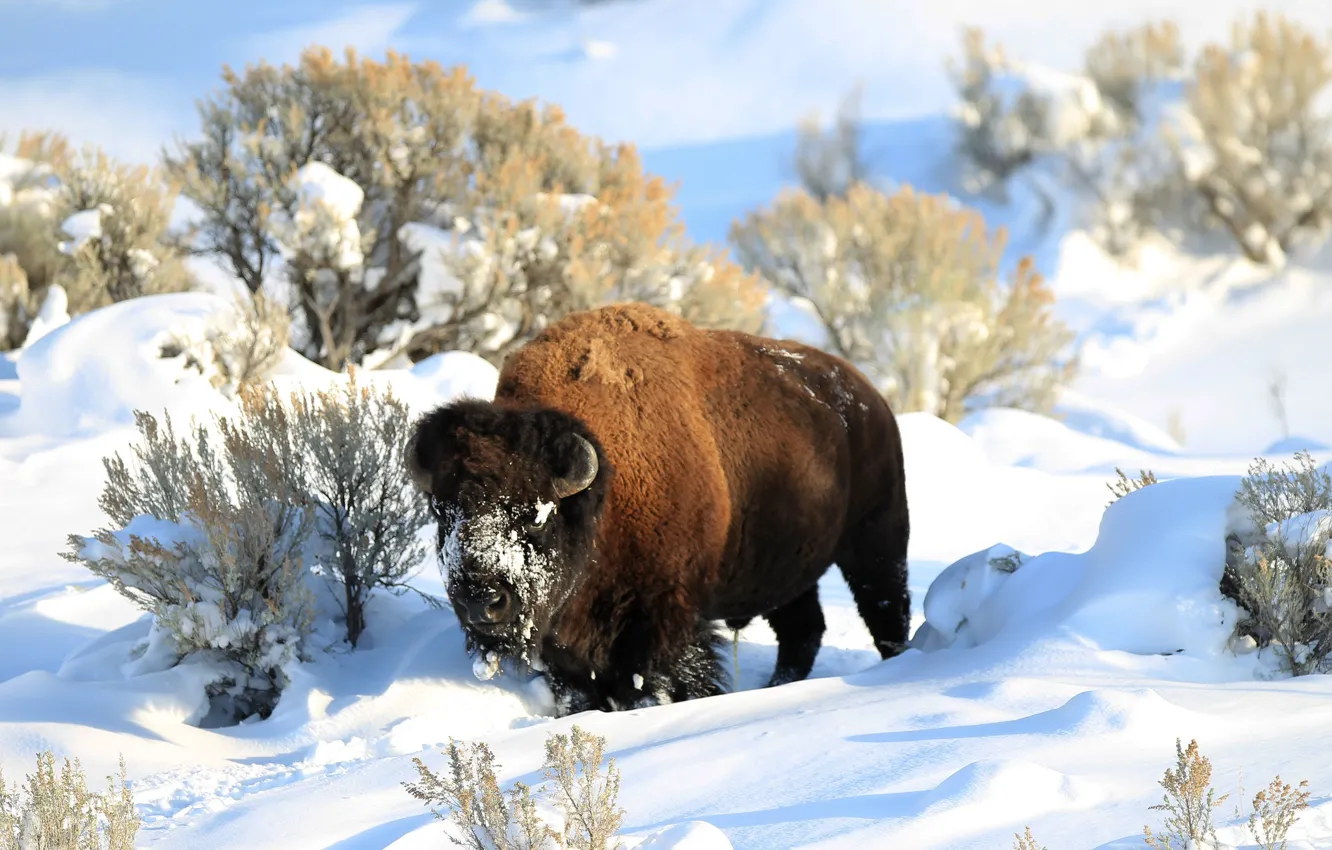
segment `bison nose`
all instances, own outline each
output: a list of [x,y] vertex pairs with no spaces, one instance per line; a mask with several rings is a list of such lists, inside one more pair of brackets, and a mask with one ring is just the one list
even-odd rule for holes
[[475,595],[460,600],[460,615],[465,624],[472,626],[497,626],[509,622],[513,616],[513,595],[505,588],[495,588],[481,591]]

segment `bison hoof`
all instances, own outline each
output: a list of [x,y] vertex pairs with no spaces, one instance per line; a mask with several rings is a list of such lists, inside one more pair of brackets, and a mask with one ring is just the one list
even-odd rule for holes
[[889,659],[901,654],[907,649],[907,644],[895,641],[878,641],[876,645],[879,650],[883,660]]

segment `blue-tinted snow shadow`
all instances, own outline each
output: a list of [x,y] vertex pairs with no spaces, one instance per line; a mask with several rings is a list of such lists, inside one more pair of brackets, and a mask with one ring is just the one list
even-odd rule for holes
[[[773,826],[831,819],[854,819],[876,821],[892,818],[908,817],[920,810],[926,799],[929,791],[913,791],[849,796],[757,810],[719,814],[702,814],[689,818],[707,822],[720,829],[728,830]],[[664,821],[658,823],[626,827],[627,834],[664,828],[679,821]]]
[[0,616],[0,645],[7,650],[0,654],[0,683],[6,682],[20,675],[34,671],[57,672],[66,657],[101,635],[103,631],[76,624],[51,619],[37,612],[28,610]]
[[369,828],[355,835],[326,846],[323,850],[383,850],[394,842],[435,821],[434,815],[427,813],[400,818]]
[[32,670],[56,673],[69,655],[102,635],[104,631],[79,624],[50,618],[34,608],[37,602],[66,592],[67,588],[86,591],[104,584],[101,578],[69,585],[40,588],[4,599],[0,604],[0,646],[7,649],[0,654],[0,684]]

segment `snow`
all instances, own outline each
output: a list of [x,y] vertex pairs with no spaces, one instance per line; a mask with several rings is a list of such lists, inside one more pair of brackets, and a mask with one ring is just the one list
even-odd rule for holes
[[61,249],[67,253],[73,253],[79,250],[88,241],[100,239],[102,235],[102,216],[112,211],[108,205],[103,204],[96,208],[82,211],[71,215],[61,224],[61,230],[71,238],[70,243],[63,243]]
[[[1332,460],[1332,398],[1326,377],[1332,312],[1332,249],[1292,251],[1279,271],[1257,267],[1212,244],[1182,248],[1150,236],[1130,263],[1106,255],[1058,174],[1040,162],[999,200],[966,194],[955,159],[941,58],[955,51],[958,19],[982,25],[1018,58],[1041,57],[997,81],[1012,96],[1028,91],[1053,104],[1043,133],[1062,142],[1083,136],[1101,108],[1076,69],[1084,46],[1105,27],[1171,9],[971,3],[904,16],[895,5],[801,0],[779,4],[649,0],[546,11],[516,0],[479,0],[455,11],[467,33],[413,39],[414,58],[438,44],[508,96],[547,95],[583,130],[643,144],[646,167],[682,184],[679,201],[694,238],[721,240],[730,221],[788,183],[794,119],[843,95],[856,70],[869,69],[864,144],[881,179],[958,195],[1011,233],[1005,266],[1030,253],[1058,296],[1058,312],[1077,331],[1083,372],[1049,417],[1005,408],[974,412],[955,427],[925,414],[901,415],[911,513],[912,649],[882,663],[836,570],[820,584],[828,629],[811,680],[762,690],[776,657],[774,635],[760,620],[738,635],[738,692],[703,701],[551,720],[549,692],[466,652],[456,618],[411,596],[374,598],[359,648],[333,647],[290,667],[291,681],[271,718],[232,727],[211,727],[206,689],[217,673],[204,657],[175,667],[171,644],[141,611],[87,571],[60,558],[67,535],[101,527],[102,458],[128,444],[134,409],[169,410],[178,422],[234,405],[181,357],[162,357],[163,342],[227,320],[228,297],[197,293],[139,299],[68,320],[60,294],[49,296],[26,347],[0,357],[0,752],[8,776],[22,777],[40,747],[78,756],[95,779],[125,754],[144,823],[138,845],[155,848],[315,848],[420,850],[446,844],[444,828],[400,789],[418,756],[437,769],[449,738],[491,743],[504,781],[539,783],[543,739],[576,723],[604,737],[623,774],[626,844],[642,848],[902,847],[1005,848],[1027,824],[1046,847],[1138,848],[1176,738],[1197,738],[1214,765],[1217,789],[1243,804],[1271,775],[1310,780],[1314,798],[1292,832],[1291,850],[1332,846],[1332,769],[1319,745],[1332,719],[1332,678],[1281,678],[1271,657],[1229,639],[1238,612],[1217,590],[1229,532],[1255,540],[1232,495],[1255,454],[1280,460],[1303,448]],[[360,188],[315,162],[297,172],[297,220],[278,224],[284,250],[317,250],[348,270],[361,264]],[[409,367],[394,359],[359,372],[420,412],[448,398],[493,396],[498,371],[477,355],[448,351]],[[443,260],[465,230],[410,223],[404,235],[423,255],[422,315],[438,318],[440,297],[459,290]],[[50,210],[49,187],[14,188],[31,164],[0,154],[0,203]],[[804,306],[772,300],[773,333],[818,343],[821,331]],[[288,350],[274,381],[281,389],[325,385],[339,378]],[[1188,38],[1225,37],[1227,12],[1175,3]],[[1268,536],[1326,545],[1330,519],[1323,513],[1291,518]],[[1154,471],[1161,482],[1108,504],[1115,468]],[[1179,89],[1162,88],[1148,104],[1152,123],[1178,121]],[[98,209],[62,223],[73,246],[98,236]],[[1223,843],[1252,847],[1229,805],[1218,813]],[[444,580],[432,553],[413,584],[439,596]],[[223,294],[236,283],[214,269],[208,286]],[[1285,388],[1280,415],[1268,397],[1278,375]],[[570,212],[592,199],[561,197]],[[1206,167],[1195,144],[1189,165]]]
[[334,268],[352,269],[362,264],[361,235],[356,219],[364,198],[364,191],[353,181],[322,162],[310,162],[298,169],[294,178],[298,206],[293,220],[287,227],[278,226],[279,236],[288,251],[308,253],[327,260]]
[[163,358],[162,348],[176,332],[202,328],[212,314],[228,308],[228,302],[213,294],[192,293],[154,296],[123,302],[83,315],[41,337],[22,351],[18,359],[19,407],[10,416],[0,416],[0,436],[41,435],[48,437],[69,437],[114,425],[132,424],[134,409],[160,410],[169,406],[197,412],[217,408],[223,402],[203,375],[186,367],[182,358]]
[[[575,723],[605,737],[622,773],[627,844],[648,848],[907,846],[923,848],[993,848],[1028,824],[1046,846],[1129,847],[1146,821],[1176,736],[1199,738],[1225,791],[1276,773],[1332,787],[1332,769],[1310,745],[1332,716],[1332,679],[1278,679],[1268,654],[1229,649],[1236,609],[1217,592],[1227,533],[1238,522],[1232,495],[1251,457],[1193,455],[1144,422],[1086,397],[1068,396],[1066,421],[1001,409],[978,413],[956,428],[923,413],[900,416],[913,525],[910,559],[916,637],[906,654],[882,664],[836,570],[820,585],[829,628],[811,680],[762,690],[775,658],[774,637],[762,621],[743,630],[737,647],[740,691],[708,700],[552,720],[548,691],[468,657],[452,611],[431,609],[413,596],[374,598],[367,631],[357,651],[334,647],[290,668],[291,681],[271,717],[227,728],[210,724],[205,687],[217,674],[205,660],[179,665],[149,618],[79,567],[59,559],[65,535],[99,527],[100,458],[131,438],[129,410],[168,408],[178,420],[230,403],[199,376],[158,355],[162,335],[230,308],[220,296],[191,294],[138,299],[75,318],[18,355],[18,408],[0,416],[0,592],[0,638],[10,650],[0,662],[0,765],[21,776],[38,747],[79,755],[91,776],[101,776],[125,753],[144,825],[139,846],[421,848],[444,842],[443,827],[401,790],[416,756],[438,769],[448,739],[488,741],[505,781],[538,782],[543,740]],[[364,380],[392,388],[416,411],[449,398],[493,394],[496,369],[476,356],[450,351],[406,369],[362,370]],[[1153,468],[1164,480],[1106,506],[1113,466]],[[1332,839],[1332,804],[1316,790],[1313,809],[1295,827],[1302,848]],[[291,354],[275,380],[282,386],[315,385],[335,377]],[[426,592],[442,593],[440,570],[432,556],[414,582]],[[1222,816],[1222,838],[1240,844],[1239,822]],[[1323,529],[1327,517],[1309,517],[1286,529]]]
[[68,323],[70,319],[68,312],[68,297],[63,287],[58,284],[52,284],[47,291],[37,315],[32,321],[23,347],[28,347],[52,331]]

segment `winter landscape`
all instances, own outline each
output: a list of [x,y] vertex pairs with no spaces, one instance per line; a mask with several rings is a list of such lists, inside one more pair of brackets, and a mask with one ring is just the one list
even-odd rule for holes
[[[499,788],[531,785],[538,815],[559,829],[569,818],[545,769],[549,736],[590,732],[615,762],[622,847],[694,850],[733,848],[1332,848],[1332,241],[1332,8],[1316,2],[1131,2],[1100,10],[1047,2],[907,4],[858,0],[471,0],[438,4],[242,3],[224,19],[164,0],[0,2],[0,850],[171,848],[359,850],[530,846],[479,837],[407,792],[422,765],[447,776],[449,744],[489,746]],[[733,692],[700,700],[562,716],[535,674],[472,663],[438,565],[435,527],[403,466],[409,423],[445,401],[493,397],[503,358],[562,314],[618,300],[648,300],[696,323],[800,340],[852,360],[894,405],[905,454],[913,641],[883,662],[836,567],[819,584],[828,629],[810,679],[766,689],[778,652],[763,620],[723,638]],[[42,780],[41,753],[78,760],[96,800]]]

